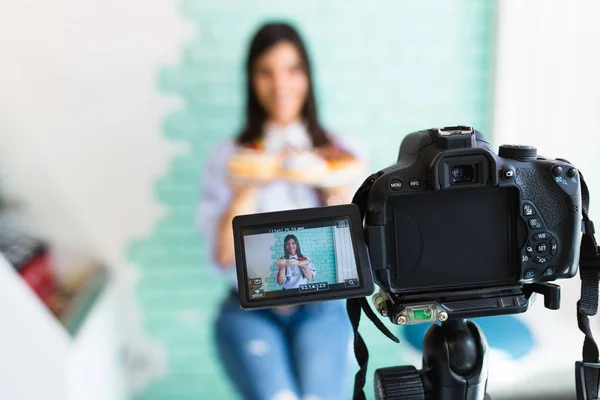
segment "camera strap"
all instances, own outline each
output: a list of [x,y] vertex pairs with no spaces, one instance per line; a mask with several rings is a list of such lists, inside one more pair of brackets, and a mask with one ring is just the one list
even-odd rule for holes
[[585,335],[581,362],[576,362],[576,387],[578,400],[598,400],[600,376],[600,365],[599,360],[600,356],[598,346],[592,334],[588,317],[596,315],[598,308],[600,269],[600,250],[594,237],[595,231],[593,222],[589,218],[589,191],[584,179],[580,172],[582,196],[583,235],[581,244],[579,265],[582,284],[581,289],[581,298],[577,303],[577,318],[579,328]]
[[[366,297],[360,298],[352,298],[347,300],[347,311],[353,328],[354,336],[354,351],[356,359],[359,365],[359,371],[356,373],[353,392],[353,400],[365,400],[366,398],[363,389],[366,381],[366,377],[369,355],[367,347],[358,330],[362,310],[365,314],[383,334],[395,342],[399,344],[399,339],[389,331],[389,330],[375,314],[369,305]],[[379,172],[368,177],[357,191],[352,202],[359,207],[361,214],[361,220],[363,220],[368,200],[368,195],[373,182],[384,172]]]

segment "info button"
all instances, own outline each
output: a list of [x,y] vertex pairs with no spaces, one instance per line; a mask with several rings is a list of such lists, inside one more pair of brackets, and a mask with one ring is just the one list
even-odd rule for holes
[[420,187],[420,180],[417,178],[413,178],[409,180],[409,185],[411,189],[419,189]]
[[345,287],[355,287],[359,286],[359,282],[358,279],[354,278],[355,279],[347,279],[344,281]]

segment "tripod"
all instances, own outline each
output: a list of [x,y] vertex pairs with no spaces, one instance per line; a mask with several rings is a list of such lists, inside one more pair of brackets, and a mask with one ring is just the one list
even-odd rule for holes
[[375,373],[375,392],[377,400],[423,400],[427,399],[444,400],[492,400],[485,392],[487,384],[488,372],[488,346],[486,338],[481,330],[474,322],[463,319],[444,321],[441,325],[434,324],[429,327],[423,339],[423,368],[419,371],[413,366],[403,366],[377,369]]

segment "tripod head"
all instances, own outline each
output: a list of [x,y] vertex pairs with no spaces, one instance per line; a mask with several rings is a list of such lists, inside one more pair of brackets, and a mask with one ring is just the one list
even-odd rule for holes
[[381,400],[453,399],[468,400],[478,400],[489,399],[485,393],[488,375],[488,345],[484,334],[474,322],[463,319],[445,321],[440,324],[432,324],[427,331],[423,340],[423,368],[419,370],[412,366],[395,367],[378,369],[375,373],[375,383],[376,399]]

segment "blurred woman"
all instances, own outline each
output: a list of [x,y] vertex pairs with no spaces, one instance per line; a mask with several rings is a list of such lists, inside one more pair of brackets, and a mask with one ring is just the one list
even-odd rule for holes
[[[365,175],[356,177],[333,189],[306,179],[297,181],[279,176],[271,161],[286,155],[298,153],[315,155],[315,160],[338,154],[351,154],[350,158],[358,158],[360,146],[351,142],[347,136],[334,136],[323,129],[319,122],[308,55],[302,40],[296,30],[288,24],[274,23],[262,26],[252,39],[246,62],[247,93],[245,126],[234,141],[227,141],[214,152],[204,169],[203,192],[198,215],[198,220],[217,268],[230,274],[232,290],[228,297],[222,304],[215,327],[215,337],[221,362],[238,391],[246,399],[322,399],[331,400],[348,398],[348,371],[352,330],[342,301],[332,301],[292,307],[281,307],[267,310],[245,311],[241,309],[238,300],[232,227],[232,219],[235,215],[328,205],[351,202],[352,191]],[[245,160],[236,164],[255,173],[247,179],[231,179],[231,165],[236,156]],[[241,156],[254,154],[259,162],[264,154],[263,165],[251,167],[249,159]],[[315,163],[307,163],[309,171]]]

